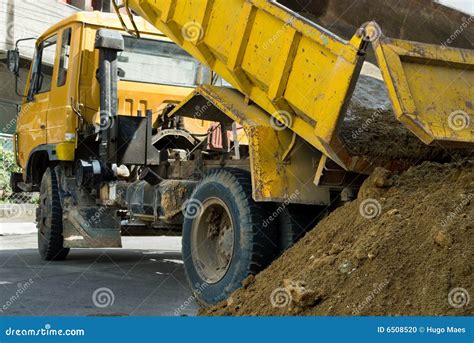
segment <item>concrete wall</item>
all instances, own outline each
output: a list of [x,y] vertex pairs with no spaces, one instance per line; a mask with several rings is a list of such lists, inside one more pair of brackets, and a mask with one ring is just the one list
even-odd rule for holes
[[[56,0],[0,0],[0,58],[2,58],[1,53],[13,48],[16,40],[31,37],[36,37],[40,35],[51,26],[66,17],[78,11],[78,9],[68,5],[60,3]],[[23,57],[30,58],[33,56],[34,48],[34,41],[21,42],[21,52]]]
[[446,6],[457,9],[471,15],[474,15],[474,1],[470,0],[438,0],[438,2]]

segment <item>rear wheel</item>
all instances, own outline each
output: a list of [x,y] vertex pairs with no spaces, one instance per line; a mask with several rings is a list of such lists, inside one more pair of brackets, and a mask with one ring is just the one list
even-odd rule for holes
[[188,281],[198,300],[205,304],[214,304],[228,297],[233,291],[241,286],[241,281],[251,274],[256,274],[270,263],[276,255],[278,250],[275,227],[263,224],[269,215],[268,209],[263,205],[253,201],[250,177],[249,173],[238,169],[226,168],[212,171],[206,176],[196,188],[187,204],[183,229],[183,254],[184,264]]
[[46,261],[55,260],[61,260],[65,259],[69,252],[69,248],[63,248],[63,235],[62,208],[59,193],[59,187],[56,172],[52,169],[48,168],[43,175],[40,187],[40,202],[37,211],[38,244],[40,256]]

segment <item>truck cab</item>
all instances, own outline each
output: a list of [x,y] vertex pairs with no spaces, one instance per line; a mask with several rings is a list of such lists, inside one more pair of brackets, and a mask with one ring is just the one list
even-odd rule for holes
[[[124,50],[118,54],[118,113],[123,116],[145,116],[148,110],[152,114],[152,123],[156,123],[158,116],[167,106],[178,103],[192,91],[197,84],[203,81],[200,64],[193,58],[157,30],[141,19],[136,20],[142,34],[139,38],[126,34],[115,15],[96,12],[82,12],[74,15],[60,22],[48,30],[37,40],[36,49],[24,93],[24,98],[17,122],[17,131],[15,135],[15,147],[17,162],[23,171],[21,186],[26,190],[38,190],[41,178],[49,161],[73,161],[86,145],[78,146],[78,132],[91,123],[96,124],[96,129],[100,129],[100,115],[99,82],[96,76],[99,60],[99,51],[95,48],[96,34],[98,29],[107,28],[120,32],[124,40]],[[202,123],[191,120],[186,120],[186,125],[200,133],[207,132]]]

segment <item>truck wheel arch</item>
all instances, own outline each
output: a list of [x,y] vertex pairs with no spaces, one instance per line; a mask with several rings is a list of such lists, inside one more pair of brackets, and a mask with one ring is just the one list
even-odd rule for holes
[[44,173],[52,161],[56,161],[57,159],[55,148],[55,145],[50,144],[48,145],[41,145],[33,149],[30,154],[28,160],[26,168],[25,182],[33,185],[33,190],[38,190]]

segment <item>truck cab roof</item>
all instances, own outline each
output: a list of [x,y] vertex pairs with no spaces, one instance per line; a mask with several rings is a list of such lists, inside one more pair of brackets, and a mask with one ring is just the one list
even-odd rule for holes
[[[60,21],[51,27],[41,35],[37,40],[40,41],[56,32],[62,28],[73,23],[82,23],[86,26],[96,26],[102,28],[106,28],[118,30],[124,30],[120,22],[120,21],[115,13],[104,13],[96,11],[91,12],[78,12]],[[153,26],[140,17],[134,17],[135,23],[141,34],[146,35],[160,36],[160,40],[170,40]],[[124,20],[129,27],[132,27],[128,18],[124,18]]]

